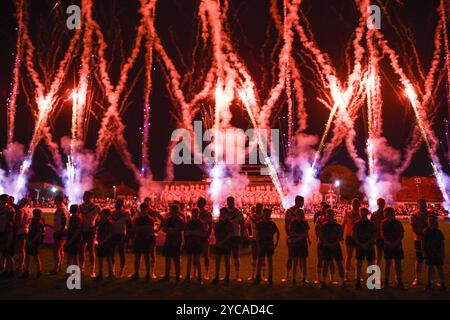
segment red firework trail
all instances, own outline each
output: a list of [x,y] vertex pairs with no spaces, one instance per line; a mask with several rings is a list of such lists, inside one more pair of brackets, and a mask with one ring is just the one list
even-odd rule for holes
[[[205,70],[200,70],[202,86],[195,91],[185,85],[194,75],[194,67],[182,76],[162,43],[155,26],[157,0],[140,0],[140,17],[131,51],[121,69],[117,85],[112,83],[105,53],[108,46],[99,24],[93,18],[93,0],[82,0],[83,27],[73,35],[49,85],[44,81],[37,71],[35,49],[28,30],[28,13],[24,0],[15,0],[18,31],[10,97],[8,101],[8,146],[14,142],[14,122],[22,62],[33,84],[35,128],[17,181],[22,181],[27,175],[37,144],[43,139],[50,150],[58,173],[64,172],[64,165],[56,144],[51,140],[50,119],[60,108],[62,86],[72,63],[78,56],[78,48],[82,47],[77,82],[72,93],[72,127],[69,165],[67,169],[76,170],[76,156],[83,158],[88,150],[84,150],[85,121],[89,116],[89,103],[86,97],[91,96],[94,86],[90,84],[94,62],[93,57],[99,58],[95,76],[100,80],[100,89],[109,104],[102,115],[91,176],[103,162],[111,145],[116,148],[124,163],[134,174],[143,189],[152,186],[148,144],[150,140],[152,79],[152,71],[155,58],[159,61],[167,80],[166,85],[177,109],[178,124],[192,132],[194,118],[201,109],[203,100],[214,98],[214,126],[217,134],[231,127],[231,106],[236,99],[248,114],[254,128],[269,128],[276,107],[284,93],[287,100],[289,156],[291,164],[302,167],[304,184],[313,182],[318,169],[326,164],[338,146],[344,143],[358,170],[359,180],[368,182],[366,192],[370,201],[378,196],[387,169],[380,165],[383,150],[397,151],[391,148],[383,134],[381,79],[381,60],[387,58],[412,106],[418,125],[402,160],[395,163],[394,180],[405,170],[424,139],[432,160],[432,166],[447,201],[445,181],[436,151],[438,142],[432,128],[434,114],[434,93],[440,84],[440,54],[444,51],[447,82],[450,82],[449,42],[445,1],[441,0],[437,9],[439,18],[434,37],[433,59],[427,73],[422,70],[414,40],[406,27],[392,25],[395,32],[406,36],[405,45],[401,44],[403,52],[410,43],[413,57],[418,64],[418,80],[414,81],[412,74],[413,66],[403,62],[381,32],[367,26],[370,2],[366,0],[355,0],[360,16],[351,44],[347,64],[351,67],[349,73],[340,78],[329,57],[319,47],[314,38],[314,34],[301,8],[302,0],[282,0],[282,16],[278,12],[278,0],[271,0],[270,11],[279,36],[276,47],[272,51],[275,58],[272,67],[273,85],[262,103],[256,85],[245,63],[238,54],[227,26],[229,2],[217,0],[200,0],[198,10],[200,32],[192,54],[193,61],[202,41],[202,50],[210,50],[211,61]],[[144,51],[145,66],[140,170],[134,162],[125,138],[120,106],[127,100],[126,86],[139,54]],[[313,73],[315,79],[309,80],[316,92],[317,98],[330,112],[323,134],[315,150],[309,154],[316,139],[305,134],[308,124],[303,89],[302,66]],[[357,152],[355,127],[359,111],[363,106],[367,106],[368,122],[367,161],[368,177],[366,173],[366,163]],[[283,198],[277,170],[267,154],[265,158],[274,184]],[[195,143],[192,151],[197,157],[202,152]],[[294,50],[297,36],[300,42],[299,53]],[[303,64],[297,61],[300,52]],[[168,146],[169,156],[174,144]],[[213,201],[221,201],[214,194]],[[189,91],[189,99],[183,90]],[[221,147],[216,143],[216,152]]]

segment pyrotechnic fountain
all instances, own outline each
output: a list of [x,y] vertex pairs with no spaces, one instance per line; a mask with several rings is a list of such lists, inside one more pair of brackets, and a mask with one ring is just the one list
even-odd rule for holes
[[[28,9],[24,0],[15,0],[18,31],[10,97],[8,101],[7,132],[7,149],[9,153],[8,170],[0,173],[0,192],[10,192],[18,198],[26,193],[27,180],[37,145],[42,139],[51,152],[56,171],[62,178],[71,203],[79,202],[84,189],[91,188],[94,175],[104,161],[111,146],[117,150],[125,166],[132,171],[141,187],[142,197],[153,187],[149,156],[151,117],[152,72],[154,61],[158,61],[167,80],[167,86],[178,116],[177,125],[193,131],[193,119],[201,110],[202,102],[213,100],[214,163],[202,167],[211,177],[210,194],[216,215],[220,204],[226,196],[225,179],[234,183],[243,183],[237,170],[229,177],[228,166],[218,157],[225,152],[221,143],[226,130],[231,128],[232,106],[242,106],[258,136],[256,145],[263,154],[263,162],[284,206],[290,205],[296,193],[311,198],[320,185],[317,175],[338,147],[344,143],[356,167],[371,209],[375,206],[377,198],[383,196],[389,200],[397,188],[400,175],[408,166],[423,140],[431,157],[431,166],[447,206],[450,206],[448,191],[448,178],[443,171],[437,152],[437,139],[432,129],[435,110],[431,106],[435,100],[433,94],[442,81],[437,75],[440,71],[440,54],[446,54],[444,66],[450,83],[450,60],[445,1],[441,0],[437,10],[439,18],[435,34],[433,60],[426,76],[421,74],[418,81],[413,81],[412,75],[405,73],[398,55],[390,46],[381,31],[368,24],[370,4],[368,0],[355,0],[360,15],[351,45],[350,72],[343,77],[339,76],[331,61],[315,41],[311,28],[301,9],[302,0],[271,0],[270,13],[279,36],[281,45],[272,70],[276,70],[274,84],[263,100],[244,60],[238,54],[228,27],[229,0],[201,0],[198,7],[199,39],[212,60],[207,70],[202,70],[203,85],[188,99],[183,86],[183,79],[194,75],[193,71],[181,76],[159,37],[155,25],[157,0],[140,0],[140,18],[130,53],[122,64],[118,83],[112,84],[106,53],[108,45],[100,26],[93,16],[94,4],[92,0],[81,0],[82,28],[74,32],[65,53],[55,70],[45,75],[53,81],[44,81],[36,66],[36,50],[29,33]],[[416,118],[418,125],[402,159],[399,150],[390,147],[383,133],[381,78],[381,59],[387,59],[398,78]],[[135,164],[124,135],[125,124],[122,119],[123,103],[137,84],[130,75],[141,52],[144,56],[145,66],[143,92],[140,165]],[[16,104],[20,89],[21,76],[29,78],[32,84],[32,108],[35,124],[32,137],[25,153],[18,152],[13,157],[14,141]],[[270,120],[283,95],[286,99],[288,124],[287,133],[288,156],[284,165],[265,151],[259,131],[271,127]],[[306,134],[308,114],[306,110],[299,54],[309,63],[308,67],[315,79],[311,81],[318,99],[330,112],[321,137]],[[65,166],[57,144],[52,141],[51,118],[68,99],[62,93],[69,70],[73,65],[78,72],[70,99],[72,103],[71,136],[60,143],[66,158]],[[85,149],[86,124],[92,105],[90,98],[94,92],[101,92],[108,104],[100,117],[100,125],[95,152]],[[367,107],[367,121],[366,162],[357,153],[355,124],[362,107]],[[195,156],[200,154],[199,146],[195,144],[191,151]],[[300,170],[300,182],[293,175],[294,169]],[[92,76],[98,77],[97,85],[93,85]],[[387,159],[382,155],[388,151],[392,159]],[[417,50],[413,47],[414,57],[418,60]],[[169,157],[174,144],[168,146]],[[23,65],[27,74],[20,73]],[[278,11],[282,5],[282,16]]]

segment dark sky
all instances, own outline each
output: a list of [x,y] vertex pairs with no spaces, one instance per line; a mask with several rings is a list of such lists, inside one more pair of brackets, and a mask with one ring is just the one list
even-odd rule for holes
[[[269,13],[269,1],[255,0],[230,0],[229,28],[238,53],[243,59],[258,86],[259,95],[264,101],[273,81],[270,71],[274,63],[271,57],[278,36]],[[304,15],[308,18],[320,49],[329,54],[341,78],[346,72],[345,51],[357,23],[358,13],[352,0],[304,0],[302,6]],[[194,62],[191,54],[196,42],[196,35],[199,26],[196,11],[199,1],[189,0],[157,0],[156,27],[166,49],[181,74],[186,74],[185,64],[190,67]],[[111,74],[114,82],[118,80],[122,45],[126,56],[129,52],[138,22],[138,1],[126,0],[96,0],[94,7],[94,16],[99,22],[110,46],[107,53],[108,59],[112,59]],[[437,0],[418,1],[414,0],[405,0],[403,5],[393,1],[383,1],[394,24],[402,24],[411,30],[424,68],[428,70],[432,55],[434,30],[437,20],[436,12]],[[150,142],[150,158],[155,179],[163,179],[167,145],[175,124],[170,112],[175,110],[166,89],[166,80],[156,59],[153,74],[152,109],[152,126]],[[58,30],[57,34],[63,35],[59,41],[53,32],[62,22],[58,20],[56,11],[78,1],[60,1],[60,7],[53,11],[56,0],[33,0],[30,9],[30,31],[42,61],[50,61],[55,52],[49,48],[60,47],[60,55],[65,49],[72,32]],[[385,71],[383,78],[383,113],[385,134],[392,145],[397,148],[404,146],[415,124],[413,115],[405,102],[398,99],[395,93],[399,86],[398,82],[384,59],[382,66]],[[9,94],[16,39],[14,8],[12,0],[1,0],[0,8],[0,148],[4,148],[6,140],[6,99]],[[142,53],[129,77],[138,77],[136,86],[129,98],[123,120],[127,127],[125,134],[136,164],[140,157],[140,138],[138,134],[142,121],[142,96],[144,81],[141,71],[144,66]],[[317,95],[305,80],[305,96],[307,101],[309,133],[321,135],[329,112],[317,100]],[[23,144],[28,144],[33,126],[33,120],[22,91],[19,96],[15,138]],[[47,165],[50,156],[42,142],[35,155],[33,180],[58,181],[58,177]],[[446,87],[445,81],[436,100],[440,102],[434,128],[443,143],[439,151],[442,158],[447,149],[443,124],[448,112],[445,99]],[[111,150],[101,172],[113,172],[118,181],[123,180],[134,185],[132,173],[122,167],[122,163],[116,152]],[[411,52],[403,39],[397,36],[383,16],[382,24],[383,30],[392,47],[402,54],[401,61],[411,63]],[[52,132],[56,141],[70,133],[70,108],[67,103],[53,120]],[[423,146],[404,175],[431,175],[431,170],[426,150]],[[201,177],[201,170],[192,166],[176,167],[176,179],[195,179]],[[341,145],[329,163],[340,163],[354,168],[345,148]],[[366,138],[366,130],[361,113],[356,125],[359,138],[357,144],[362,157]],[[98,120],[92,119],[88,133],[87,146],[94,149],[99,126]],[[193,58],[199,69],[208,65],[208,48]],[[183,88],[187,94],[198,89],[194,81],[188,81]],[[234,109],[235,117],[241,126],[246,126],[243,113]],[[74,67],[66,81],[68,91],[77,71]],[[275,121],[274,127],[286,128],[286,123]],[[104,100],[98,99],[98,105],[106,104]],[[294,46],[298,50],[299,42],[297,38]],[[306,70],[303,75],[307,80],[308,74]],[[30,81],[24,80],[25,87]]]

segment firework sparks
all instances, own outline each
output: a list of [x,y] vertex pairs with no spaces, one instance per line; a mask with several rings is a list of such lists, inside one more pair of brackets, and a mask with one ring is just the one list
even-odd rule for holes
[[[27,9],[24,0],[16,0],[17,39],[7,117],[7,149],[14,145],[15,117],[22,65],[33,84],[32,105],[35,123],[31,140],[22,157],[21,164],[0,175],[1,181],[5,181],[5,174],[14,187],[13,195],[24,195],[29,172],[37,146],[42,139],[50,150],[58,173],[65,178],[64,184],[71,202],[78,202],[83,189],[91,186],[93,175],[105,159],[111,146],[117,150],[124,163],[134,174],[143,194],[152,186],[149,152],[151,120],[152,71],[155,60],[159,62],[167,81],[166,85],[177,108],[178,123],[192,132],[194,119],[203,100],[214,98],[212,124],[215,132],[214,143],[215,163],[207,169],[211,179],[210,193],[216,215],[223,195],[228,166],[218,157],[224,152],[220,143],[226,129],[232,128],[232,104],[236,97],[240,99],[253,128],[258,132],[257,142],[273,183],[283,203],[287,203],[293,194],[285,195],[278,175],[282,169],[277,159],[271,159],[262,145],[259,130],[269,128],[277,104],[285,95],[287,107],[287,138],[289,166],[301,169],[302,184],[293,191],[305,195],[312,195],[317,175],[339,145],[344,143],[358,170],[358,177],[363,183],[370,207],[374,208],[377,198],[393,191],[385,185],[389,179],[396,180],[406,168],[420,145],[420,135],[425,143],[431,158],[431,166],[446,204],[450,206],[447,190],[447,179],[437,155],[437,139],[432,129],[434,93],[439,84],[440,56],[444,52],[447,81],[450,81],[450,60],[445,1],[441,0],[437,9],[440,18],[436,27],[433,58],[427,74],[419,67],[419,78],[425,81],[422,88],[410,73],[406,76],[398,55],[389,45],[380,30],[374,30],[367,27],[369,0],[355,0],[360,16],[350,47],[349,73],[339,76],[331,61],[315,41],[309,24],[301,9],[302,0],[283,0],[283,12],[278,15],[278,1],[272,0],[270,9],[279,37],[279,47],[273,51],[273,84],[264,100],[260,100],[258,87],[237,51],[228,27],[228,1],[200,0],[198,10],[200,27],[199,40],[209,51],[210,65],[201,72],[203,85],[196,91],[182,84],[195,75],[193,69],[182,76],[158,35],[155,25],[156,0],[139,0],[140,17],[130,52],[121,66],[119,79],[115,85],[111,79],[106,51],[108,47],[105,37],[93,14],[93,0],[82,0],[83,27],[75,32],[58,66],[43,77],[36,65],[36,50],[29,34]],[[403,162],[397,154],[391,164],[394,169],[383,167],[382,153],[388,151],[395,155],[398,151],[389,146],[383,132],[380,59],[388,59],[411,105],[418,125],[410,146],[406,150]],[[145,63],[145,81],[143,94],[140,167],[134,163],[125,138],[121,106],[127,98],[127,83],[134,81],[130,73],[142,53]],[[61,107],[60,94],[72,62],[81,60],[71,97],[72,111],[70,142],[67,151],[67,164],[63,165],[59,151],[51,136],[51,120]],[[315,80],[311,82],[319,100],[330,112],[320,139],[305,134],[308,125],[301,70],[296,53],[311,64],[306,67],[314,74]],[[85,149],[84,140],[87,129],[86,122],[91,106],[88,100],[94,89],[90,81],[94,58],[98,65],[95,74],[108,105],[101,115],[95,154]],[[367,162],[357,152],[355,127],[359,111],[365,102],[367,107],[367,121],[368,137],[366,143]],[[201,152],[195,143],[192,151],[197,157]],[[294,51],[296,38],[300,41],[299,52]],[[417,50],[413,48],[414,58],[419,61]],[[407,41],[413,44],[413,39],[408,35]],[[189,100],[183,90],[190,91]],[[196,42],[194,51],[201,46]],[[394,26],[395,32],[403,30]],[[169,154],[174,144],[169,144]],[[167,173],[172,170],[168,164]]]

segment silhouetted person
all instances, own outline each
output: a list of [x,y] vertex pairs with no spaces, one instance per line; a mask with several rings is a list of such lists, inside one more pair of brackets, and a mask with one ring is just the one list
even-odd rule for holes
[[[304,198],[301,196],[297,195],[295,198],[295,202],[294,206],[291,207],[286,210],[284,219],[285,225],[285,230],[287,236],[289,233],[289,228],[291,225],[293,219],[297,216],[299,211],[303,209],[304,203]],[[282,282],[288,282],[289,280],[291,270],[292,266],[292,253],[289,245],[287,241],[286,244],[288,247],[288,256],[286,264],[286,274],[284,279],[282,279]]]
[[185,221],[180,215],[179,207],[176,205],[171,205],[168,215],[164,220],[162,226],[163,231],[166,233],[166,237],[165,242],[163,248],[163,255],[165,258],[165,274],[161,281],[164,282],[168,282],[170,279],[170,273],[172,259],[174,263],[176,278],[175,277],[176,282],[180,282],[180,259],[182,239],[182,235],[185,225]]
[[420,285],[421,281],[420,277],[422,269],[424,259],[421,240],[422,240],[422,234],[428,226],[427,220],[428,218],[429,212],[427,209],[427,202],[423,199],[418,199],[418,210],[411,215],[410,219],[410,223],[412,228],[414,239],[414,245],[416,257],[415,272],[415,278],[412,284],[414,286]]
[[348,280],[349,272],[352,267],[351,264],[354,252],[356,248],[356,243],[352,236],[353,232],[353,227],[356,221],[360,219],[359,211],[361,204],[358,199],[352,199],[352,209],[345,213],[342,225],[344,232],[344,236],[346,248],[345,269],[345,279]]
[[404,254],[402,245],[402,241],[404,236],[404,229],[400,221],[396,220],[394,208],[388,206],[385,210],[385,214],[386,218],[382,224],[382,236],[384,240],[384,255],[386,263],[385,270],[385,288],[389,288],[389,279],[392,262],[392,260],[395,260],[395,265],[397,285],[399,289],[403,289],[404,287],[402,280],[402,261],[404,258]]
[[381,226],[382,222],[385,218],[384,212],[385,206],[386,204],[384,199],[380,197],[377,201],[378,209],[374,212],[372,214],[370,220],[373,222],[376,229],[376,264],[381,268],[382,261],[383,255],[383,246],[384,248],[383,240],[381,234]]

